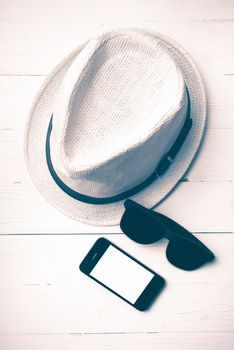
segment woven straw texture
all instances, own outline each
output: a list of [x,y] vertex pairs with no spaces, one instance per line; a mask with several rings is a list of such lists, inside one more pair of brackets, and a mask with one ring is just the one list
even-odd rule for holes
[[154,207],[171,191],[188,168],[199,146],[205,125],[206,111],[205,93],[199,73],[188,55],[179,45],[160,34],[139,29],[119,29],[105,33],[81,46],[64,59],[49,75],[35,99],[27,122],[25,140],[25,152],[26,162],[34,183],[41,193],[57,208],[65,214],[75,219],[95,225],[117,225],[124,210],[123,201],[102,205],[97,205],[82,203],[68,196],[56,185],[48,170],[45,155],[45,142],[50,116],[54,114],[51,144],[52,160],[58,174],[67,185],[81,193],[99,197],[115,195],[141,182],[150,175],[163,154],[171,147],[183,125],[186,114],[187,102],[185,92],[185,83],[189,91],[193,126],[185,142],[167,173],[142,191],[131,198],[148,207]]

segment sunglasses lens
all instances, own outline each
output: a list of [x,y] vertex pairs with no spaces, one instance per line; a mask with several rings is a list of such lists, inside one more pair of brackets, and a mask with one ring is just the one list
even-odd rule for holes
[[146,244],[150,244],[155,242],[159,240],[163,237],[165,232],[165,228],[163,224],[154,219],[151,215],[149,215],[144,211],[137,207],[130,207],[126,209],[124,214],[121,219],[120,226],[123,232],[130,238],[134,241],[139,243]]
[[168,245],[166,253],[168,260],[175,266],[182,269],[189,271],[194,270],[200,267],[204,264],[211,261],[215,258],[213,253],[190,241],[185,239],[178,238],[171,241]]

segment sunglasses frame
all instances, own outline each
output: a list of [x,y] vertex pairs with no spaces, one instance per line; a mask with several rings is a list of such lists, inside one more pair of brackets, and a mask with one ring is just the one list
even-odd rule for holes
[[[161,239],[164,238],[168,239],[169,242],[167,248],[173,239],[181,239],[185,242],[189,242],[194,245],[198,248],[206,252],[207,258],[207,262],[210,262],[215,259],[215,255],[198,239],[190,232],[180,225],[173,220],[160,213],[154,211],[143,206],[138,203],[134,202],[133,200],[127,199],[124,203],[125,208],[125,212],[122,218],[128,209],[136,209],[142,211],[140,212],[150,217],[157,222],[164,228],[165,232],[160,238],[150,243],[139,242],[136,240],[130,237],[134,242],[145,244],[151,244],[155,243]],[[122,225],[121,226],[122,220],[121,218],[120,226],[123,232]],[[174,228],[179,232],[181,233],[176,233]]]

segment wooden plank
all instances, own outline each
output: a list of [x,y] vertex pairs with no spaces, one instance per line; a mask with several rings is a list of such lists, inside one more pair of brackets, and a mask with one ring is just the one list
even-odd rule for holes
[[[184,177],[185,181],[196,182],[230,182],[234,181],[234,166],[233,162],[234,148],[234,129],[210,129],[205,131],[205,136],[201,147],[192,166],[188,172]],[[24,121],[25,117],[23,113],[19,113],[19,120],[22,115],[22,120],[15,123],[8,121],[4,117],[2,122],[0,122],[0,148],[6,152],[1,152],[0,157],[2,168],[1,178],[4,180],[6,185],[12,185],[13,181],[24,181],[25,179],[23,146],[24,138]]]
[[[231,44],[234,36],[234,2],[229,0],[211,2],[192,0],[164,0],[137,2],[133,0],[120,0],[115,3],[105,0],[80,2],[76,0],[31,1],[1,0],[0,5],[0,33],[1,38],[0,55],[0,150],[1,173],[0,191],[0,347],[7,350],[92,349],[155,349],[164,350],[179,349],[183,350],[232,349],[234,338],[234,279],[232,271],[234,242],[232,234],[225,234],[234,230],[233,210],[234,206],[233,165],[232,161],[234,120],[233,115],[233,68],[234,50]],[[166,241],[150,246],[137,245],[119,233],[119,227],[95,228],[66,218],[50,206],[37,192],[30,181],[24,165],[22,145],[25,119],[33,97],[47,74],[60,59],[83,41],[103,30],[117,26],[137,26],[156,30],[170,36],[182,44],[192,56],[200,69],[208,91],[209,116],[205,140],[198,159],[182,183],[171,196],[159,206],[158,210],[174,218],[191,230],[198,232],[219,232],[224,234],[202,234],[197,235],[217,254],[217,263],[190,273],[175,268],[168,263],[165,256]],[[82,275],[78,270],[79,263],[97,237],[109,233],[107,237],[119,245],[164,276],[167,280],[167,287],[148,313],[139,313]],[[30,235],[36,233],[86,233],[82,235]],[[10,235],[29,232],[30,236]]]
[[[107,21],[102,21],[97,17],[87,25],[87,18],[82,16],[82,12],[78,12],[75,20],[55,20],[45,17],[42,21],[38,20],[16,21],[17,22],[8,21],[0,22],[1,36],[0,58],[1,66],[0,74],[34,74],[40,74],[47,75],[50,70],[59,60],[84,41],[101,32],[114,27],[136,26],[157,31],[169,36],[180,43],[191,55],[201,70],[204,77],[218,77],[223,74],[228,79],[233,72],[233,65],[232,65],[234,50],[230,43],[233,37],[234,31],[233,20],[228,19],[219,21],[215,19],[211,20],[202,19],[198,20],[189,20],[189,18],[179,21],[157,20],[153,21],[143,19],[133,20],[127,15],[121,18],[115,20],[110,17]],[[24,37],[24,45],[22,45],[21,37]],[[152,11],[149,6],[148,11]]]
[[[0,157],[3,162],[12,159],[23,164],[22,151],[19,155],[19,150],[22,149],[23,135],[25,123],[33,98],[42,82],[43,77],[0,77],[0,93],[2,97],[2,101],[0,104],[0,112],[2,116],[0,123],[0,131],[1,135],[0,139],[1,149],[3,149],[3,143],[8,150],[7,154],[1,153]],[[234,166],[232,161],[232,157],[234,148],[234,132],[232,128],[218,129],[213,129],[209,127],[214,122],[212,120],[217,117],[222,125],[225,125],[225,112],[227,108],[223,108],[223,115],[221,107],[214,115],[210,110],[208,119],[208,131],[206,131],[203,146],[195,164],[188,176],[189,181],[234,181]],[[229,124],[229,116],[227,119],[227,127]],[[16,97],[12,101],[12,96]]]
[[[172,217],[186,226],[191,230],[198,232],[203,231],[233,231],[233,223],[234,167],[232,159],[234,144],[234,138],[233,129],[209,129],[206,133],[204,144],[193,166],[184,178],[189,181],[179,185],[174,193],[156,209]],[[23,147],[23,132],[26,115],[20,110],[16,119],[14,114],[8,120],[4,117],[0,123],[1,127],[0,134],[0,148],[3,150],[0,155],[2,167],[1,171],[0,200],[2,204],[0,223],[0,233],[21,233],[34,232],[43,233],[47,232],[54,233],[58,232],[62,233],[93,232],[119,232],[118,228],[96,228],[73,221],[58,213],[40,197],[29,179],[24,162]]]
[[48,18],[55,21],[56,20],[70,21],[85,17],[90,19],[90,24],[99,17],[104,20],[110,17],[115,18],[123,18],[129,15],[131,19],[147,18],[150,20],[161,20],[180,21],[186,19],[203,19],[216,20],[233,19],[234,6],[232,1],[228,0],[217,1],[210,7],[210,2],[206,0],[201,2],[194,0],[176,0],[173,7],[170,0],[158,0],[155,2],[150,1],[142,2],[141,1],[136,4],[134,0],[127,0],[129,1],[120,0],[116,3],[110,4],[108,0],[99,0],[98,4],[90,0],[83,1],[69,0],[69,6],[64,6],[64,1],[58,0],[51,2],[44,0],[38,2],[35,0],[21,0],[20,7],[17,1],[12,1],[2,0],[0,4],[0,20],[17,21],[15,20],[28,21],[32,20],[36,21]]
[[[8,21],[0,22],[2,42],[0,49],[1,74],[26,74],[40,74],[47,75],[53,66],[67,54],[81,43],[103,31],[110,29],[116,26],[133,26],[140,27],[157,31],[169,36],[180,43],[191,55],[197,63],[202,72],[205,77],[217,77],[223,74],[227,77],[234,73],[232,62],[234,50],[230,43],[233,37],[234,30],[233,21],[229,20],[218,21],[196,20],[171,21],[163,20],[150,21],[144,20],[135,21],[120,19],[116,21],[110,19],[106,22],[102,24],[96,16],[96,20],[90,22],[88,27],[86,22],[86,18],[78,18],[72,21],[54,21],[48,18],[42,21],[20,21],[16,22]],[[22,37],[24,37],[24,45],[20,42]]]
[[[167,261],[165,254],[166,242],[164,241],[155,245],[143,246],[133,242],[123,235],[111,235],[107,237],[163,276],[167,281],[167,286],[148,312],[142,313],[134,309],[79,272],[78,265],[97,237],[89,236],[14,236],[0,237],[0,273],[1,277],[0,294],[1,325],[0,330],[0,339],[7,341],[13,337],[17,344],[23,334],[25,342],[28,334],[30,342],[34,336],[49,336],[51,342],[53,335],[84,334],[91,333],[99,334],[112,333],[160,333],[162,343],[175,341],[167,338],[172,333],[179,333],[177,340],[181,342],[185,333],[193,333],[193,338],[188,342],[202,343],[206,334],[211,333],[215,334],[225,332],[228,340],[233,339],[234,311],[233,307],[234,297],[234,276],[232,272],[232,268],[234,261],[233,251],[234,245],[234,236],[230,234],[203,234],[198,237],[213,250],[217,257],[216,262],[193,272],[187,272],[176,268]],[[203,333],[196,342],[196,333]]]
[[233,332],[222,332],[208,333],[206,332],[202,333],[197,332],[191,333],[178,333],[163,332],[159,333],[116,333],[88,334],[84,333],[64,334],[42,334],[38,335],[32,334],[20,335],[22,334],[12,335],[1,335],[1,344],[5,349],[16,350],[22,349],[27,350],[45,350],[58,349],[75,350],[80,349],[85,350],[89,350],[94,348],[98,350],[104,349],[113,350],[125,349],[126,347],[129,349],[140,350],[144,349],[149,350],[169,350],[177,348],[181,350],[206,350],[210,349],[214,350],[227,349],[227,350],[232,349],[234,338]]
[[[26,76],[19,77],[13,76],[0,76],[0,92],[2,97],[0,103],[0,110],[1,116],[0,125],[0,129],[8,128],[7,129],[23,128],[25,121],[33,100],[45,78],[44,76],[40,77]],[[226,103],[223,98],[223,102],[219,100],[217,94],[216,102],[208,104],[208,115],[206,128],[211,129],[234,129],[233,104]],[[220,85],[226,86],[225,82],[220,82]],[[230,76],[230,83],[234,78]],[[214,85],[218,86],[219,82]],[[227,96],[230,95],[228,91]]]
[[[156,209],[172,217],[186,226],[191,230],[198,232],[203,231],[233,231],[233,222],[234,168],[232,157],[234,146],[234,138],[233,129],[209,129],[207,133],[203,146],[192,168],[185,176],[186,182],[181,183],[176,190]],[[5,151],[1,153],[0,158],[2,166],[1,172],[0,199],[3,204],[0,221],[0,233],[19,233],[36,232],[40,233],[47,232],[54,233],[58,232],[62,233],[93,232],[120,232],[117,228],[97,228],[84,225],[73,221],[58,213],[40,197],[31,182],[24,163],[23,146],[23,132],[25,115],[19,113],[19,120],[12,116],[12,120],[3,119],[2,130],[0,130],[0,148]]]
[[79,263],[98,235],[78,235],[0,236],[0,343],[3,350],[28,349],[83,349],[136,349],[183,350],[232,349],[234,339],[233,286],[233,235],[223,233],[233,231],[234,188],[233,183],[233,131],[234,127],[233,108],[234,50],[232,46],[234,31],[234,2],[229,0],[212,2],[191,0],[166,0],[148,1],[120,0],[110,6],[107,0],[81,2],[76,0],[60,1],[1,0],[0,5],[0,92],[1,96],[0,109],[0,160],[1,164],[0,187],[0,233],[61,233],[94,232],[102,234],[121,232],[119,227],[99,228],[83,225],[60,214],[38,195],[30,181],[24,165],[22,147],[24,122],[33,97],[44,78],[57,62],[81,42],[101,31],[116,26],[137,26],[157,30],[170,36],[182,44],[192,56],[200,69],[206,85],[208,94],[209,114],[205,140],[198,159],[186,176],[187,182],[181,184],[171,196],[159,206],[158,210],[172,217],[193,231],[222,232],[222,234],[203,234],[198,235],[218,256],[217,262],[200,270],[189,273],[176,269],[167,262],[165,255],[165,241],[150,247],[138,245],[119,234],[108,235],[109,238],[164,276],[168,282],[167,287],[149,312],[143,314],[136,311],[92,282],[78,271]]
[[[217,128],[222,127],[234,127],[233,108],[233,85],[234,73],[233,69],[234,49],[230,46],[234,33],[234,27],[232,21],[227,20],[225,21],[195,21],[169,22],[165,21],[159,22],[144,22],[129,24],[140,26],[159,31],[170,36],[182,44],[192,56],[200,69],[207,89],[210,117],[208,123],[208,127]],[[65,25],[63,21],[56,22],[46,21],[42,26],[40,22],[36,23],[28,22],[19,22],[16,27],[10,22],[0,22],[0,27],[3,37],[2,44],[0,48],[0,74],[7,77],[9,75],[19,75],[18,80],[17,78],[1,80],[0,83],[3,87],[5,98],[0,106],[12,105],[12,91],[8,96],[9,86],[17,90],[21,85],[24,89],[24,83],[28,87],[28,83],[20,79],[22,75],[33,75],[35,79],[41,82],[43,79],[40,75],[46,76],[49,72],[60,60],[80,43],[104,29],[108,29],[108,25],[101,27],[98,21],[99,28],[95,28],[95,24],[85,31],[86,26],[82,27],[80,21],[70,22]],[[15,105],[18,101],[17,97],[24,94],[24,96],[29,97],[28,93],[23,90],[21,94],[16,91]],[[25,46],[21,45],[21,37],[24,37]],[[29,93],[33,92],[34,83]],[[20,106],[24,99],[16,105]],[[46,36],[47,40],[41,40]],[[28,103],[30,104],[30,99],[28,97]],[[74,36],[74,32],[79,34]],[[32,34],[32,25],[34,37]],[[215,36],[216,40],[212,40]]]
[[[21,184],[16,181],[9,188],[3,183],[0,187],[1,217],[0,218],[0,234],[29,233],[88,233],[92,232],[97,233],[120,232],[119,226],[111,227],[100,227],[87,225],[71,219],[62,214],[54,208],[43,198],[39,194],[31,183],[25,178]],[[155,208],[156,210],[172,218],[193,232],[234,232],[233,209],[234,183],[196,182],[186,182],[180,184],[170,196]]]
[[[119,228],[96,228],[75,222],[58,213],[41,198],[33,187],[25,168],[23,150],[23,133],[27,112],[27,98],[23,92],[23,84],[19,84],[26,79],[27,90],[31,101],[33,93],[32,91],[37,89],[41,79],[31,77],[17,79],[17,84],[13,84],[19,92],[17,99],[17,110],[10,105],[10,96],[12,84],[6,85],[6,90],[2,90],[4,95],[2,111],[9,111],[1,114],[3,117],[0,122],[0,148],[3,150],[0,155],[2,167],[1,172],[0,199],[3,204],[0,221],[0,233],[25,233],[29,232],[46,233],[61,233],[94,232],[119,232]],[[234,167],[232,159],[234,144],[234,138],[233,129],[207,129],[204,143],[194,164],[185,177],[190,182],[182,183],[171,196],[156,209],[174,218],[195,232],[206,231],[233,231],[233,221]],[[13,96],[17,95],[12,87]],[[8,78],[4,77],[5,82],[9,82]],[[20,101],[25,99],[23,102],[20,108]],[[3,91],[7,91],[5,97]]]

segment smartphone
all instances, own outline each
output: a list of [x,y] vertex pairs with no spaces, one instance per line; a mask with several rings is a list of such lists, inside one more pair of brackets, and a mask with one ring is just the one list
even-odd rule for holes
[[165,280],[162,277],[128,254],[111,242],[104,238],[99,238],[82,261],[79,267],[81,272],[82,272],[113,293],[137,309],[141,311],[147,310],[155,298],[159,293],[165,284]]

